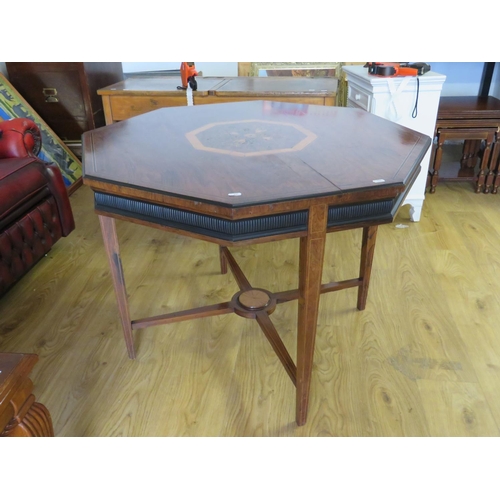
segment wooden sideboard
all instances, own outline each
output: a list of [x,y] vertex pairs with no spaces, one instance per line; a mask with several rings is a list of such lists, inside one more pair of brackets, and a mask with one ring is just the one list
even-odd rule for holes
[[46,407],[35,401],[35,397],[32,393],[33,383],[28,377],[38,360],[37,354],[0,353],[0,437],[45,437],[54,436],[51,417]]
[[[336,105],[337,78],[266,77],[204,78],[197,78],[198,88],[193,94],[193,105],[256,100],[266,100],[286,102],[300,104],[312,104],[328,106]],[[102,98],[106,125],[164,107],[187,106],[186,91],[176,89],[180,84],[180,77],[160,76],[153,77],[133,77],[98,90],[97,92]]]

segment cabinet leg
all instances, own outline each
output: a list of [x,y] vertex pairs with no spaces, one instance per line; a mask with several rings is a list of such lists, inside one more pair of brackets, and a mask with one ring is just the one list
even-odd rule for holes
[[412,201],[410,210],[409,211],[410,220],[413,222],[419,222],[421,218],[421,214],[423,206],[423,200],[419,200],[417,201]]

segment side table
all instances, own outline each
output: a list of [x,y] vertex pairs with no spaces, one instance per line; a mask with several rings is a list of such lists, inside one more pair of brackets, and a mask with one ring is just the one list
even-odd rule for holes
[[45,406],[35,401],[35,397],[32,393],[33,383],[28,376],[39,359],[36,354],[0,353],[0,437],[53,437],[54,433],[50,414]]
[[[261,101],[253,101],[160,109],[83,134],[84,183],[92,188],[114,286],[125,341],[130,359],[135,358],[134,331],[191,319],[234,313],[257,322],[296,388],[296,421],[299,426],[306,422],[313,363],[320,294],[358,287],[358,310],[365,309],[378,226],[392,222],[402,201],[420,172],[421,162],[432,142],[429,137],[360,110],[337,107]],[[221,271],[224,275],[230,269],[240,290],[227,301],[159,315],[133,319],[129,307],[115,218],[219,244]],[[253,287],[227,247],[299,238],[298,288],[284,291],[274,291]],[[327,233],[363,227],[359,273],[356,278],[326,283],[321,282]],[[298,299],[296,358],[292,358],[270,317],[278,304]],[[176,289],[167,284],[167,291],[174,294]]]
[[[432,167],[429,172],[430,180],[430,192],[434,194],[438,180],[443,179],[440,175],[443,145],[446,140],[465,140],[461,164],[464,170],[470,169],[470,176],[463,176],[446,178],[447,181],[458,180],[476,180],[476,192],[492,193],[496,194],[500,184],[499,167],[500,146],[498,140],[500,125],[500,100],[493,97],[457,96],[455,97],[442,97],[440,101],[435,129],[436,145]],[[481,143],[484,145],[479,172],[475,177],[474,168],[474,161]]]

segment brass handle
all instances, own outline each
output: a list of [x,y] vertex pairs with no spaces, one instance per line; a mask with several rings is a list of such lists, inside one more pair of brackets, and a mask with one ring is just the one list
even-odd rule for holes
[[55,88],[43,88],[43,90],[42,91],[45,97],[45,102],[59,102],[58,100],[57,93],[57,89]]

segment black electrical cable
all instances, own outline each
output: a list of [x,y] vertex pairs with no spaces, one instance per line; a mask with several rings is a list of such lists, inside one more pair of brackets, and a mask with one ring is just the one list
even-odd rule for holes
[[415,104],[414,108],[412,112],[412,118],[416,118],[418,114],[418,107],[419,89],[419,79],[417,76],[417,91]]

